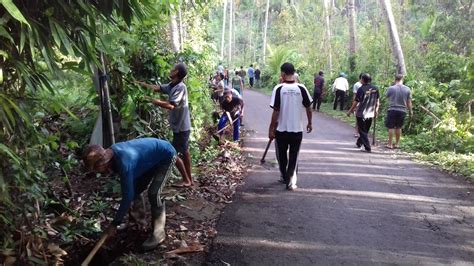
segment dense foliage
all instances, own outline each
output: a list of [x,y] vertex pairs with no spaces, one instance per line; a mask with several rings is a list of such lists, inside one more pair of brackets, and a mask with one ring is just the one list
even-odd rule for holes
[[[117,141],[146,136],[169,137],[166,111],[154,107],[146,96],[152,96],[151,92],[134,84],[133,80],[144,80],[150,82],[167,82],[170,69],[177,61],[188,64],[189,72],[186,82],[188,87],[194,132],[191,145],[196,146],[195,140],[201,138],[212,105],[205,84],[206,76],[212,63],[212,50],[205,42],[206,32],[200,30],[208,10],[200,1],[107,1],[106,5],[99,1],[31,1],[27,4],[23,1],[0,1],[0,123],[1,127],[0,162],[0,213],[1,249],[11,255],[15,251],[8,251],[36,240],[49,238],[43,229],[52,214],[58,216],[65,212],[69,215],[76,215],[55,188],[58,184],[65,187],[72,193],[70,176],[82,174],[78,160],[82,147],[88,142],[99,112],[97,104],[99,100],[93,81],[94,70],[103,67],[99,59],[99,53],[104,55],[112,99],[112,112]],[[185,18],[181,23],[195,22],[187,24],[183,49],[178,52],[172,51],[169,39],[170,31],[169,26],[170,14],[179,10]],[[71,230],[77,233],[99,230],[94,219],[85,219],[61,228],[59,236],[64,243],[74,240]],[[38,258],[24,252],[15,256],[26,256],[30,261]],[[192,149],[194,157],[199,153],[198,149]]]

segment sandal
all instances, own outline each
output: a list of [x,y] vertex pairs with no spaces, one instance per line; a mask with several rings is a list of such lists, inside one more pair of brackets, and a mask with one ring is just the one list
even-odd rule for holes
[[394,149],[394,147],[390,145],[386,144],[388,145],[385,145],[385,148],[390,149]]

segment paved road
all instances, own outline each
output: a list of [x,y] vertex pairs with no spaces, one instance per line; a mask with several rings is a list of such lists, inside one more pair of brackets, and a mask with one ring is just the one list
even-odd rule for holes
[[287,191],[277,181],[279,174],[275,164],[274,147],[270,148],[265,166],[260,166],[258,162],[266,143],[267,129],[270,118],[269,97],[256,92],[249,91],[245,94],[246,108],[245,127],[252,132],[244,141],[244,150],[249,156],[251,164],[245,184],[239,188],[233,202],[226,207],[218,223],[218,235],[213,244],[208,260],[208,265],[304,265],[348,264],[353,265],[392,264],[441,264],[474,265],[474,201],[470,194],[474,187],[464,181],[418,164],[389,152],[376,149],[370,155],[354,148],[353,130],[350,126],[319,113],[314,113],[313,120],[315,131],[310,134],[305,134],[300,155],[298,190]]

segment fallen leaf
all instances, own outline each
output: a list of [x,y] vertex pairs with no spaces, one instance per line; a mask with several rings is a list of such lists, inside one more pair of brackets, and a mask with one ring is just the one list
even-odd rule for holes
[[58,257],[58,258],[62,256],[66,256],[67,254],[67,252],[60,248],[59,245],[53,243],[49,243],[47,248],[50,253],[54,256]]

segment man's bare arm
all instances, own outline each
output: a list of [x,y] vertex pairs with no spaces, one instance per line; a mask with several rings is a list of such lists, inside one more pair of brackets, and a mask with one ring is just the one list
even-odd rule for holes
[[274,108],[272,115],[271,122],[269,128],[269,134],[268,132],[269,139],[274,139],[275,137],[275,132],[278,124],[279,110],[275,110]]
[[312,130],[312,112],[311,107],[307,107],[306,109],[306,113],[308,121],[307,128],[307,133],[310,133]]
[[155,100],[152,100],[152,103],[157,106],[170,110],[173,110],[176,106],[166,101],[162,101],[157,99],[153,99]]
[[155,85],[146,83],[141,81],[137,81],[137,85],[138,84],[142,86],[147,88],[152,89],[156,92],[160,92],[161,90],[161,89],[160,85]]
[[351,108],[348,110],[347,115],[348,116],[352,115],[351,114],[358,104],[358,103],[357,101],[353,101]]

